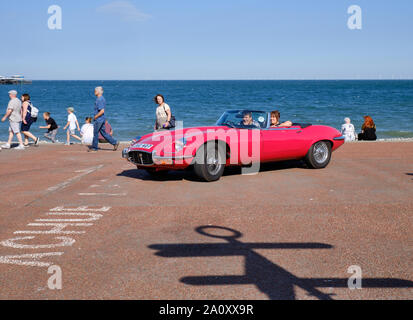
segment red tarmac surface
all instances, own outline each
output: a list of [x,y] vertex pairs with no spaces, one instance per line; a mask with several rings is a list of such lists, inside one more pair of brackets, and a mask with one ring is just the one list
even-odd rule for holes
[[[413,142],[348,143],[336,152],[329,167],[323,170],[309,170],[297,162],[265,165],[259,175],[245,176],[231,168],[220,181],[215,183],[198,182],[190,172],[174,172],[158,181],[121,159],[121,150],[86,153],[83,146],[44,145],[24,151],[4,150],[0,152],[0,299],[328,299],[413,299]],[[66,226],[63,231],[85,231],[81,234],[30,234],[17,231],[50,231],[52,226],[27,225],[46,223],[37,219],[83,219],[91,217],[46,215],[55,207],[73,209],[86,206],[93,209],[111,207],[88,226]],[[49,290],[47,267],[12,264],[8,257],[52,252],[60,254],[45,256],[40,260],[16,258],[15,263],[30,262],[57,265],[62,269],[62,290]],[[354,265],[362,267],[362,290],[348,290],[348,268]],[[207,237],[202,231],[224,236],[230,234],[223,230],[204,229],[196,231],[200,226],[215,226],[236,229],[243,237],[227,239]],[[64,241],[66,246],[52,247]]]

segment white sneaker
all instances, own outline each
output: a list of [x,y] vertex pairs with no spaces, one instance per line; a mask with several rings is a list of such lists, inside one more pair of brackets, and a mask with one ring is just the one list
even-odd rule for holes
[[1,148],[6,149],[10,149],[11,147],[11,145],[7,143],[5,145],[4,143],[1,147]]
[[14,149],[16,150],[25,150],[25,149],[24,145],[19,145],[19,146]]

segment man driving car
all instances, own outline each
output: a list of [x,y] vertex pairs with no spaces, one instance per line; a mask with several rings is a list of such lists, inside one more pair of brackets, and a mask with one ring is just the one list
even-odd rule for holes
[[252,113],[248,111],[244,111],[243,114],[243,119],[240,124],[242,126],[247,127],[252,126],[257,128],[261,128],[260,124],[252,118]]

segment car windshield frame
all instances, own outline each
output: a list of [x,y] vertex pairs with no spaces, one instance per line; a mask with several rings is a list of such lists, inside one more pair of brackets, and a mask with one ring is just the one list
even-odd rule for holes
[[[225,126],[230,128],[243,129],[257,129],[261,130],[263,129],[267,129],[269,124],[269,113],[264,111],[256,110],[243,109],[239,110],[226,110],[218,120],[216,124],[218,126]],[[248,126],[240,124],[243,118],[241,114],[248,112],[254,114],[261,114],[265,119],[262,126],[258,120],[253,115],[253,121],[256,121],[260,126],[258,127],[254,125]],[[236,119],[237,121],[228,120],[232,118],[234,120]]]

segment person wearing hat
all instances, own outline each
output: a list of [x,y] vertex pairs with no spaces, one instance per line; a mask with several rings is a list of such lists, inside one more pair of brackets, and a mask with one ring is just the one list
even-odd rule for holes
[[1,146],[4,149],[10,149],[11,145],[14,135],[16,135],[19,143],[19,146],[14,149],[19,150],[25,150],[23,143],[22,137],[20,131],[22,120],[22,106],[21,102],[17,97],[17,91],[13,90],[8,92],[10,100],[7,109],[6,113],[2,119],[2,123],[9,119],[9,138],[7,143]]
[[72,137],[80,141],[81,143],[82,139],[74,133],[76,133],[76,127],[80,133],[80,127],[76,116],[74,113],[75,111],[73,107],[69,107],[68,109],[67,107],[68,117],[68,121],[64,128],[65,131],[67,128],[67,141],[66,145],[70,145],[70,137]]

